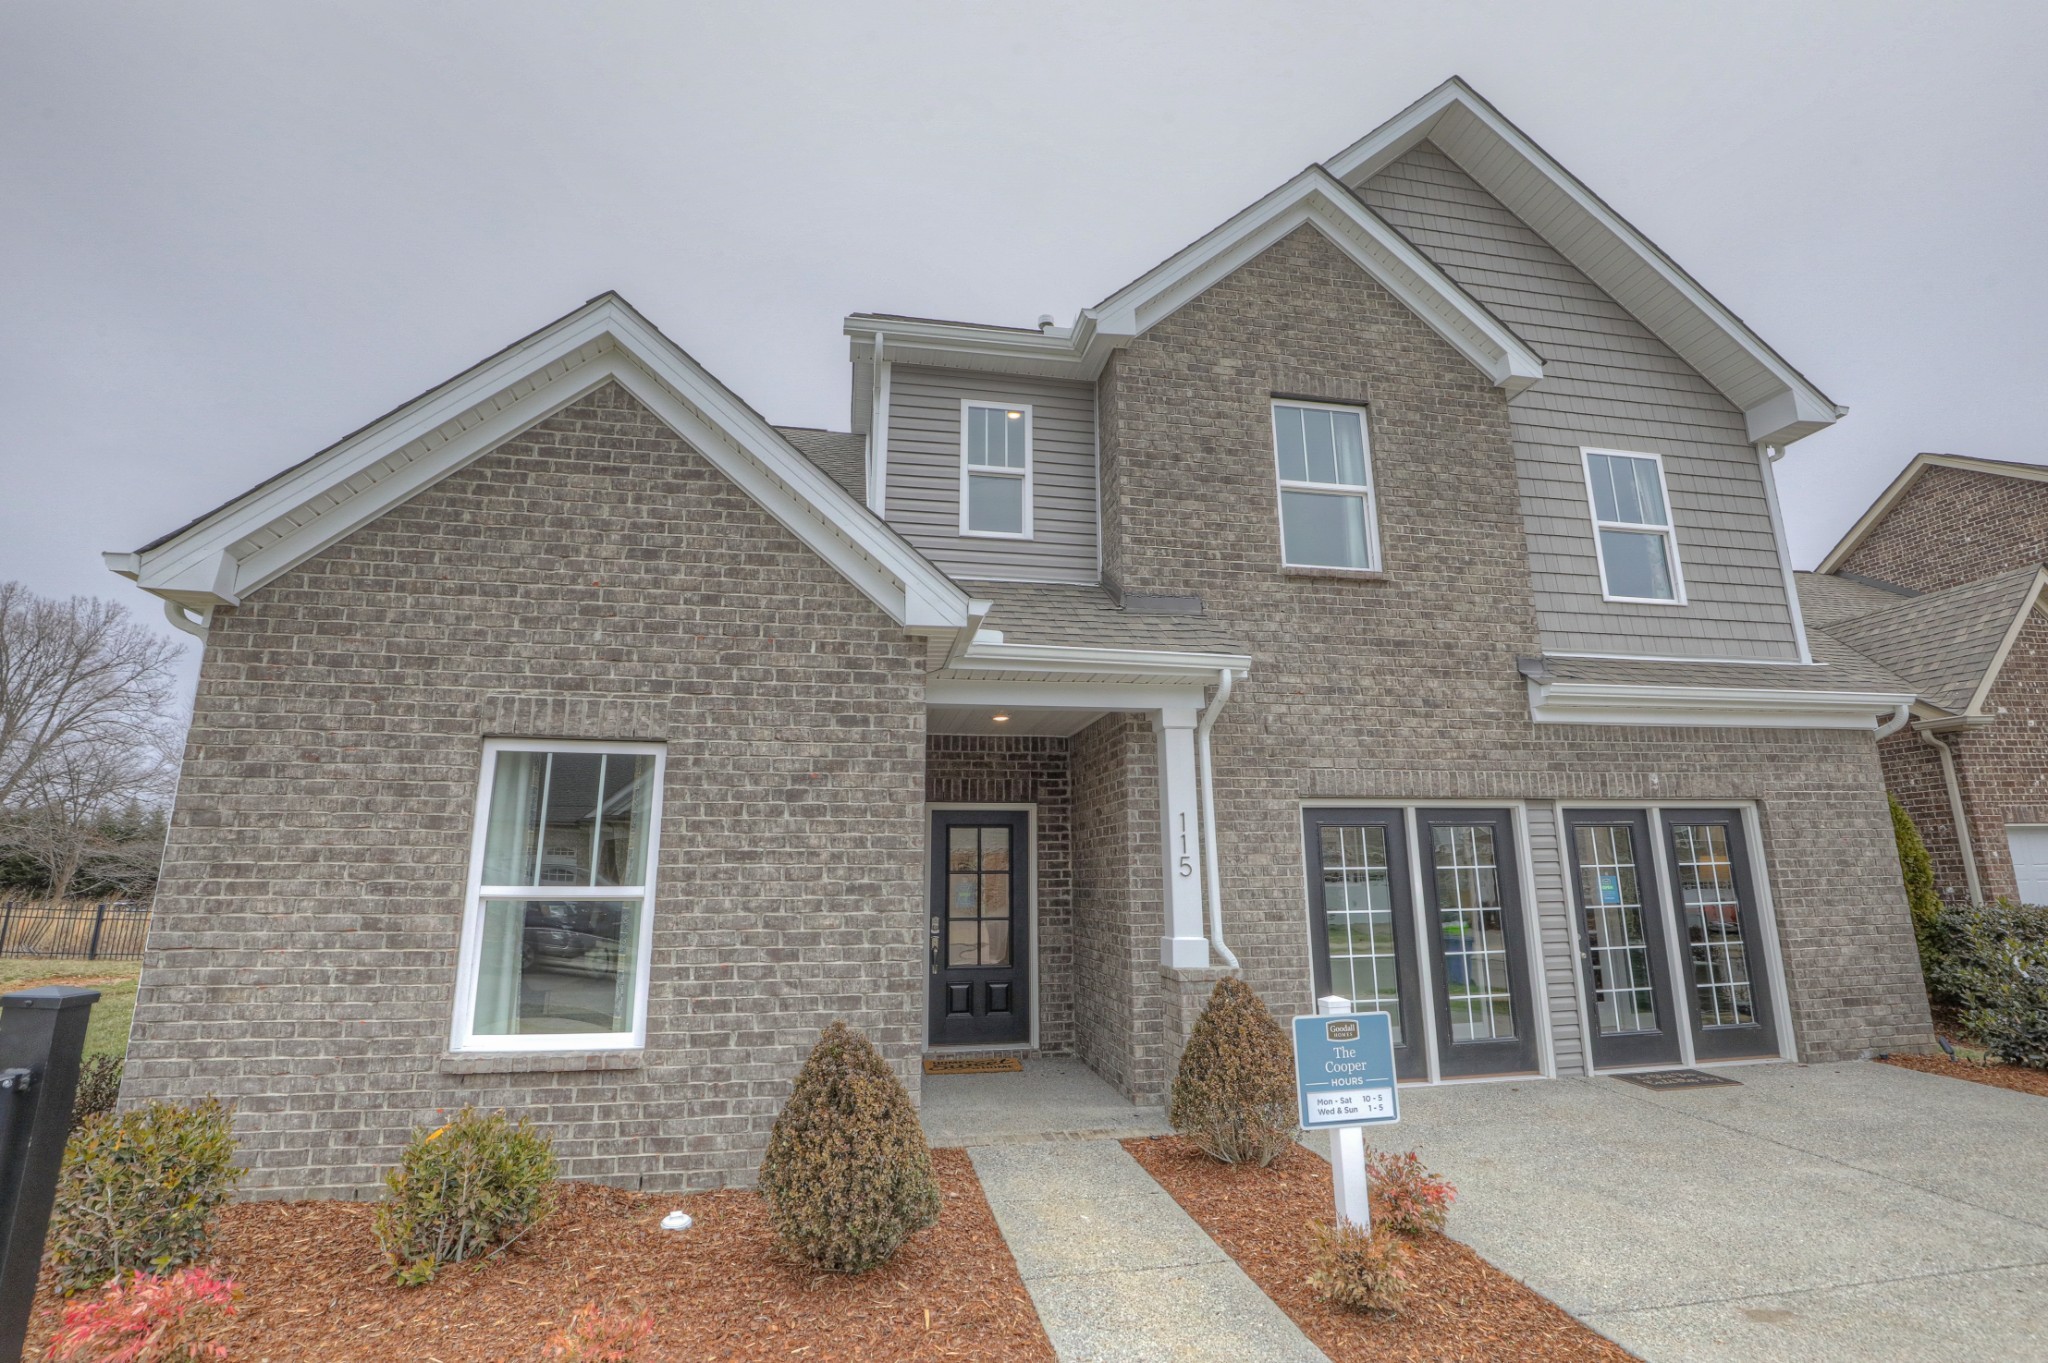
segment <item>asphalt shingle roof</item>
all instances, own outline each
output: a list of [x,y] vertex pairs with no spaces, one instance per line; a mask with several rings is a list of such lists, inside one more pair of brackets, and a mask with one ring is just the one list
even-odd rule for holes
[[1104,588],[1092,585],[1042,584],[962,580],[960,585],[975,596],[995,603],[984,626],[1002,632],[1005,643],[1241,654],[1249,649],[1211,617],[1197,614],[1148,613],[1124,610]]
[[1911,694],[1917,689],[1909,682],[1874,661],[1815,632],[1809,634],[1817,666],[1699,662],[1675,662],[1545,656],[1541,661],[1553,680],[1612,684],[1750,688],[1793,692],[1848,691]]
[[865,438],[857,434],[816,429],[778,426],[774,427],[796,450],[858,500],[865,501],[865,473],[866,457]]
[[2040,567],[2032,565],[1946,590],[1921,594],[1850,618],[1833,621],[1821,631],[1912,682],[1924,700],[1956,713],[1965,710],[1983,683],[2018,612],[2030,602]]
[[1835,574],[1795,573],[1803,615],[1807,623],[1824,625],[1866,614],[1911,599],[1914,593],[1904,590],[1892,590]]

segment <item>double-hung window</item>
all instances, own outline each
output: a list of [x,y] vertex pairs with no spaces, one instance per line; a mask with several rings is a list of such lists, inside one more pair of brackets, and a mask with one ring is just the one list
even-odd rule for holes
[[1272,407],[1278,480],[1284,566],[1370,570],[1378,567],[1374,500],[1363,412],[1360,408],[1276,401]]
[[962,403],[962,489],[959,533],[969,536],[1028,538],[1032,535],[1032,408],[1028,405],[993,404],[968,400]]
[[455,1050],[504,1051],[617,1049],[644,1045],[647,977],[663,757],[659,744],[491,741],[486,742],[451,1044]]
[[1583,455],[1595,530],[1596,551],[1605,599],[1612,601],[1684,604],[1683,582],[1660,458],[1656,455],[1585,449]]

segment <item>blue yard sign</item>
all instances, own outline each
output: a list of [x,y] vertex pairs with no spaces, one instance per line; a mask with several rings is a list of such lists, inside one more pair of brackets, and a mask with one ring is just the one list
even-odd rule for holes
[[1398,1105],[1390,1015],[1383,1012],[1297,1016],[1292,1020],[1301,1127],[1309,1130],[1398,1122]]

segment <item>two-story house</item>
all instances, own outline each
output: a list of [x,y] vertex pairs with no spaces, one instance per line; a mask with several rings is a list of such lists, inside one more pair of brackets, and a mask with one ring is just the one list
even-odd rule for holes
[[1819,630],[1916,686],[1913,724],[1879,744],[1885,779],[1924,835],[1944,898],[1975,902],[1998,897],[2048,904],[2048,609],[2048,467],[1946,454],[1918,454],[1800,586],[1807,616]]
[[1159,1101],[1186,1029],[1219,972],[1238,969],[1283,1016],[1332,991],[1393,1015],[1403,1077],[1421,1083],[1915,1050],[1931,1036],[1885,805],[1875,737],[1907,719],[1914,688],[1853,652],[1811,652],[1785,548],[1772,461],[1843,411],[1493,107],[1453,80],[1327,161],[1308,168],[1069,323],[1021,327],[850,315],[851,431],[775,428],[616,295],[595,300],[166,538],[109,560],[206,641],[196,712],[140,996],[126,1095],[230,1094],[256,1189],[344,1195],[371,1187],[413,1123],[465,1102],[522,1109],[550,1126],[569,1174],[663,1187],[749,1179],[792,1073],[822,1024],[844,1016],[873,1036],[915,1092],[921,1055],[950,1048],[1075,1055],[1136,1100]]

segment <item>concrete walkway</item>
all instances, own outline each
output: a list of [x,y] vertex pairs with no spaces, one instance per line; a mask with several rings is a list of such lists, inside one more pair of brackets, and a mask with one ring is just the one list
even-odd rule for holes
[[1160,1134],[1168,1130],[1159,1107],[1137,1107],[1077,1061],[1031,1059],[1021,1073],[924,1077],[921,1118],[932,1146],[965,1146],[1049,1338],[1062,1363],[1326,1363],[1324,1356],[1117,1142],[1123,1137]]
[[969,1147],[970,1157],[1049,1338],[1062,1363],[1245,1363],[1327,1363],[1325,1357],[1115,1140],[1017,1142]]
[[1403,1089],[1401,1124],[1378,1138],[1393,1149],[1413,1147],[1461,1190],[1449,1229],[1486,1258],[1652,1363],[1722,1360],[2048,1360],[2048,1099],[1866,1062],[1823,1066],[1753,1066],[1728,1071],[1742,1087],[1650,1092],[1607,1078]]

